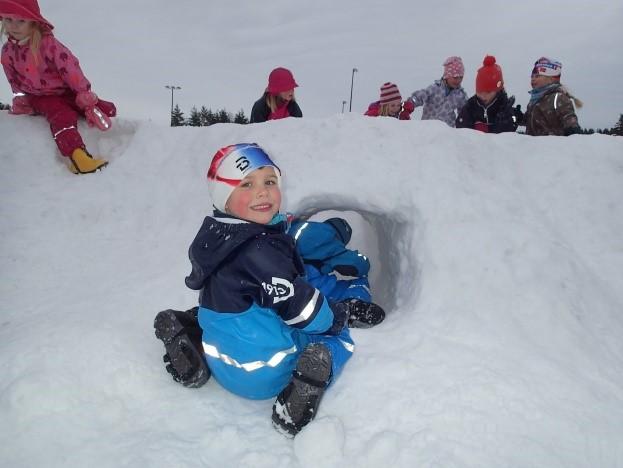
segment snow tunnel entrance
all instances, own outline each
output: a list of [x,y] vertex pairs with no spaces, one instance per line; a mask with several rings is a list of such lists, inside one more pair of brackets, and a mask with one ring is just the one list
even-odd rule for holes
[[341,217],[347,220],[352,228],[352,237],[347,247],[351,249],[355,249],[368,257],[371,265],[369,277],[373,301],[382,306],[388,313],[406,303],[412,302],[419,290],[419,267],[416,259],[410,258],[411,246],[414,235],[413,220],[408,220],[398,213],[378,213],[353,209],[317,209],[310,208],[301,211],[300,215],[313,221],[323,221],[332,217]]

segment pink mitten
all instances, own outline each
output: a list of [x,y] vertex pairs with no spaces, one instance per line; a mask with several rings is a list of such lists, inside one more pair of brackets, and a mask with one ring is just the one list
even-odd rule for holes
[[415,110],[415,106],[412,100],[408,99],[403,102],[403,111],[409,114],[410,114]]
[[94,106],[84,110],[86,120],[89,126],[96,126],[99,130],[104,131],[108,130],[111,126],[111,122],[110,118],[101,111],[98,106]]
[[76,103],[79,108],[83,110],[87,123],[91,127],[95,126],[102,131],[108,130],[111,126],[111,121],[109,117],[96,106],[99,100],[96,94],[90,91],[81,91],[76,96]]
[[35,113],[30,104],[28,96],[24,95],[14,96],[11,108],[9,112],[11,114],[18,115],[23,114],[28,115],[32,115]]

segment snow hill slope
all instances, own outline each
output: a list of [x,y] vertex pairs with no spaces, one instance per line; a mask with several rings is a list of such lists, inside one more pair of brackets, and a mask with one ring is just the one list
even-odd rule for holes
[[[440,123],[341,115],[324,119],[295,119],[243,127],[231,124],[200,128],[168,128],[141,121],[118,120],[108,134],[83,128],[91,152],[110,157],[110,166],[95,175],[74,176],[63,167],[43,119],[0,115],[0,374],[0,466],[15,467],[339,467],[476,467],[489,466],[614,467],[623,465],[623,139],[603,135],[533,138],[517,134],[486,135],[468,130],[453,130]],[[317,419],[292,442],[271,429],[271,401],[247,401],[225,392],[213,379],[202,389],[188,390],[171,381],[161,362],[162,344],[153,337],[152,319],[160,309],[191,307],[197,296],[182,282],[189,269],[186,250],[211,205],[204,176],[213,153],[223,145],[247,141],[259,142],[283,168],[286,209],[321,216],[327,210],[344,211],[359,218],[358,247],[372,256],[374,297],[389,310],[387,320],[376,329],[352,331],[358,350],[324,398]]]

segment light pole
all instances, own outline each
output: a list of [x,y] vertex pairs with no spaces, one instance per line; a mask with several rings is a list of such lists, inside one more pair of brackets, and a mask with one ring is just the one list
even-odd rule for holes
[[351,82],[350,95],[349,112],[353,111],[352,110],[352,98],[353,92],[354,76],[355,72],[359,72],[358,71],[357,67],[352,69]]
[[345,105],[347,101],[343,100],[342,103],[342,113],[344,113],[344,111]]
[[171,119],[171,126],[173,126],[173,119],[174,99],[174,90],[180,90],[181,88],[182,87],[171,85],[165,85],[165,89],[166,88],[171,90],[171,109],[170,113]]

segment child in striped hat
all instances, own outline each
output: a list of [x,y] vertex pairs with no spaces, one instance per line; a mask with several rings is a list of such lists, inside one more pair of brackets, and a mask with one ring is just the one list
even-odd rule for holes
[[401,95],[396,84],[389,82],[385,82],[380,89],[380,100],[370,104],[368,109],[364,114],[368,116],[388,116],[400,119],[401,120],[410,120],[410,115],[413,111],[414,107],[412,103],[408,101],[403,104]]

